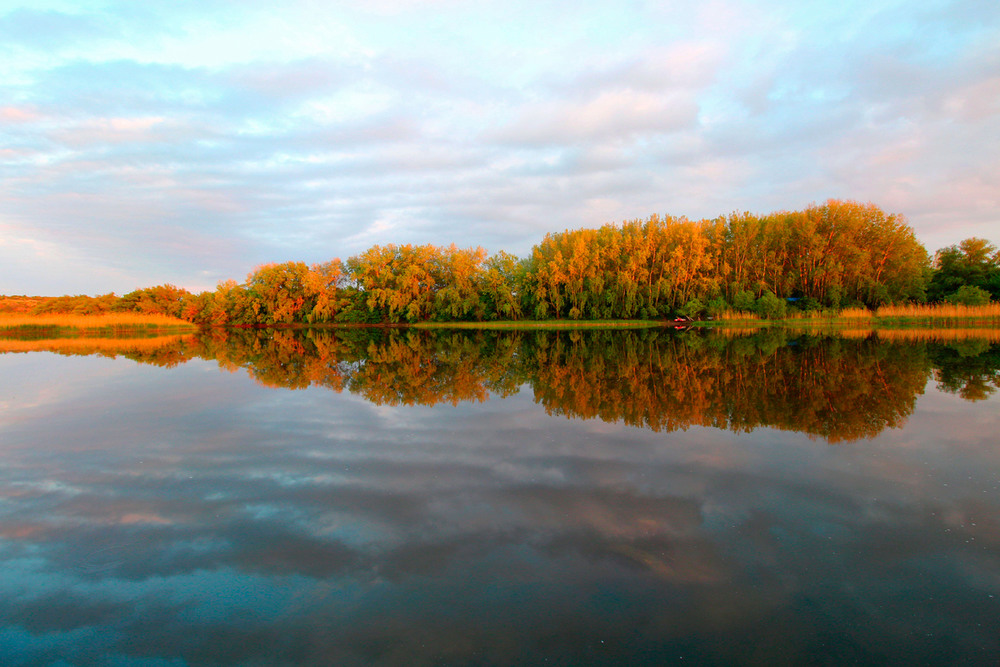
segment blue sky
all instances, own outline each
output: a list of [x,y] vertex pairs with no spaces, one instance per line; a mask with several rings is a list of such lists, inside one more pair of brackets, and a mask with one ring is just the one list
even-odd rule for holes
[[661,214],[712,217],[739,209],[762,213],[838,198],[872,202],[891,212],[904,214],[930,252],[973,235],[1000,242],[1000,8],[996,0],[869,2],[555,2],[416,0],[351,2],[234,0],[82,2],[0,2],[0,294],[119,293],[166,282],[201,291],[270,261],[323,261],[387,243],[452,243],[526,255],[546,233]]

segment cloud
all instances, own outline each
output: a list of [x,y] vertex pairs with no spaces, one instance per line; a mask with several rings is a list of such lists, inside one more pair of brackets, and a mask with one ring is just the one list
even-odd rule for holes
[[697,117],[698,107],[694,99],[683,95],[665,96],[629,91],[603,93],[581,104],[575,101],[547,103],[529,107],[518,112],[518,119],[497,134],[501,141],[517,144],[537,145],[575,143],[591,140],[632,139],[638,135],[652,135],[677,131],[693,125]]
[[[908,426],[856,447],[834,447],[768,428],[742,434],[697,427],[669,434],[547,415],[526,391],[503,400],[434,408],[376,406],[322,389],[272,390],[198,359],[168,370],[99,357],[5,355],[4,416],[0,481],[3,575],[0,579],[0,616],[5,636],[0,655],[7,662],[183,660],[242,663],[251,660],[352,663],[415,661],[476,660],[484,650],[513,663],[522,651],[587,660],[590,649],[560,637],[599,636],[639,663],[665,643],[683,642],[709,656],[769,637],[783,654],[829,651],[811,642],[828,626],[831,608],[853,617],[880,609],[847,635],[859,647],[882,647],[901,615],[912,614],[912,577],[934,570],[921,591],[942,601],[920,613],[918,624],[943,629],[944,640],[965,635],[975,650],[996,645],[996,622],[979,627],[970,618],[993,618],[987,592],[998,585],[992,554],[1000,544],[997,511],[982,492],[993,488],[998,454],[990,439],[998,420],[995,411],[928,389]],[[912,635],[893,639],[910,648]]]
[[40,11],[24,8],[18,8],[0,16],[0,43],[8,50],[13,46],[17,46],[46,51],[56,51],[97,39],[118,36],[116,31],[94,17],[83,14],[77,15],[51,11]]
[[360,252],[364,243],[452,243],[525,253],[549,231],[664,213],[699,218],[740,210],[794,209],[832,197],[869,200],[907,216],[931,249],[974,234],[989,236],[998,214],[992,155],[997,147],[997,11],[973,2],[914,8],[874,2],[808,8],[781,0],[753,6],[727,2],[585,6],[488,3],[474,9],[444,2],[444,14],[424,3],[350,9],[302,0],[277,11],[271,3],[117,3],[60,15],[55,7],[15,8],[0,16],[0,32],[11,36],[0,73],[0,219],[44,243],[67,244],[60,253],[119,268],[109,274],[27,265],[1,278],[16,291],[103,292],[165,282],[202,288],[205,274],[239,277],[257,263],[286,259],[313,261]]

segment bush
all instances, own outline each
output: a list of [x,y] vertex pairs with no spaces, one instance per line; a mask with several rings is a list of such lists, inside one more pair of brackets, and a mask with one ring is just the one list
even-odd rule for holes
[[810,297],[805,297],[799,299],[795,304],[796,308],[804,312],[818,311],[821,310],[821,304],[817,299]]
[[987,305],[990,301],[990,293],[978,287],[969,285],[963,285],[954,293],[946,298],[947,302],[958,305],[974,306]]
[[695,319],[705,311],[705,305],[699,300],[696,298],[690,301],[683,306],[678,311],[680,315]]
[[755,300],[753,293],[747,290],[743,290],[736,294],[733,300],[733,308],[738,311],[750,311],[754,310]]
[[706,311],[707,315],[714,318],[719,316],[730,308],[728,304],[723,298],[718,298],[718,297],[709,301],[706,307]]
[[754,311],[761,317],[765,319],[780,319],[784,317],[786,313],[786,302],[770,292],[766,292],[754,303]]

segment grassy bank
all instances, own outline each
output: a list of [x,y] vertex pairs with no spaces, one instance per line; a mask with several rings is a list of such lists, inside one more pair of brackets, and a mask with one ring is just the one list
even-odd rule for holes
[[662,321],[646,320],[533,320],[516,321],[505,320],[501,321],[477,322],[423,322],[411,325],[416,328],[433,329],[504,329],[513,330],[524,329],[579,329],[602,328],[646,328],[661,327],[668,323]]

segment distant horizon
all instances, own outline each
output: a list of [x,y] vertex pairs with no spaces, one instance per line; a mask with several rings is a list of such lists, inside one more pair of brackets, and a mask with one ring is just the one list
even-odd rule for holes
[[377,244],[452,244],[524,256],[549,233],[666,214],[700,220],[740,211],[797,210],[832,199],[871,202],[889,213],[903,214],[929,253],[975,236],[1000,245],[1000,79],[1000,3],[872,0],[808,5],[792,0],[638,3],[420,0],[375,0],[362,4],[306,0],[231,2],[0,0],[0,294],[45,295],[122,293],[162,283],[202,292],[268,262],[343,260]]

